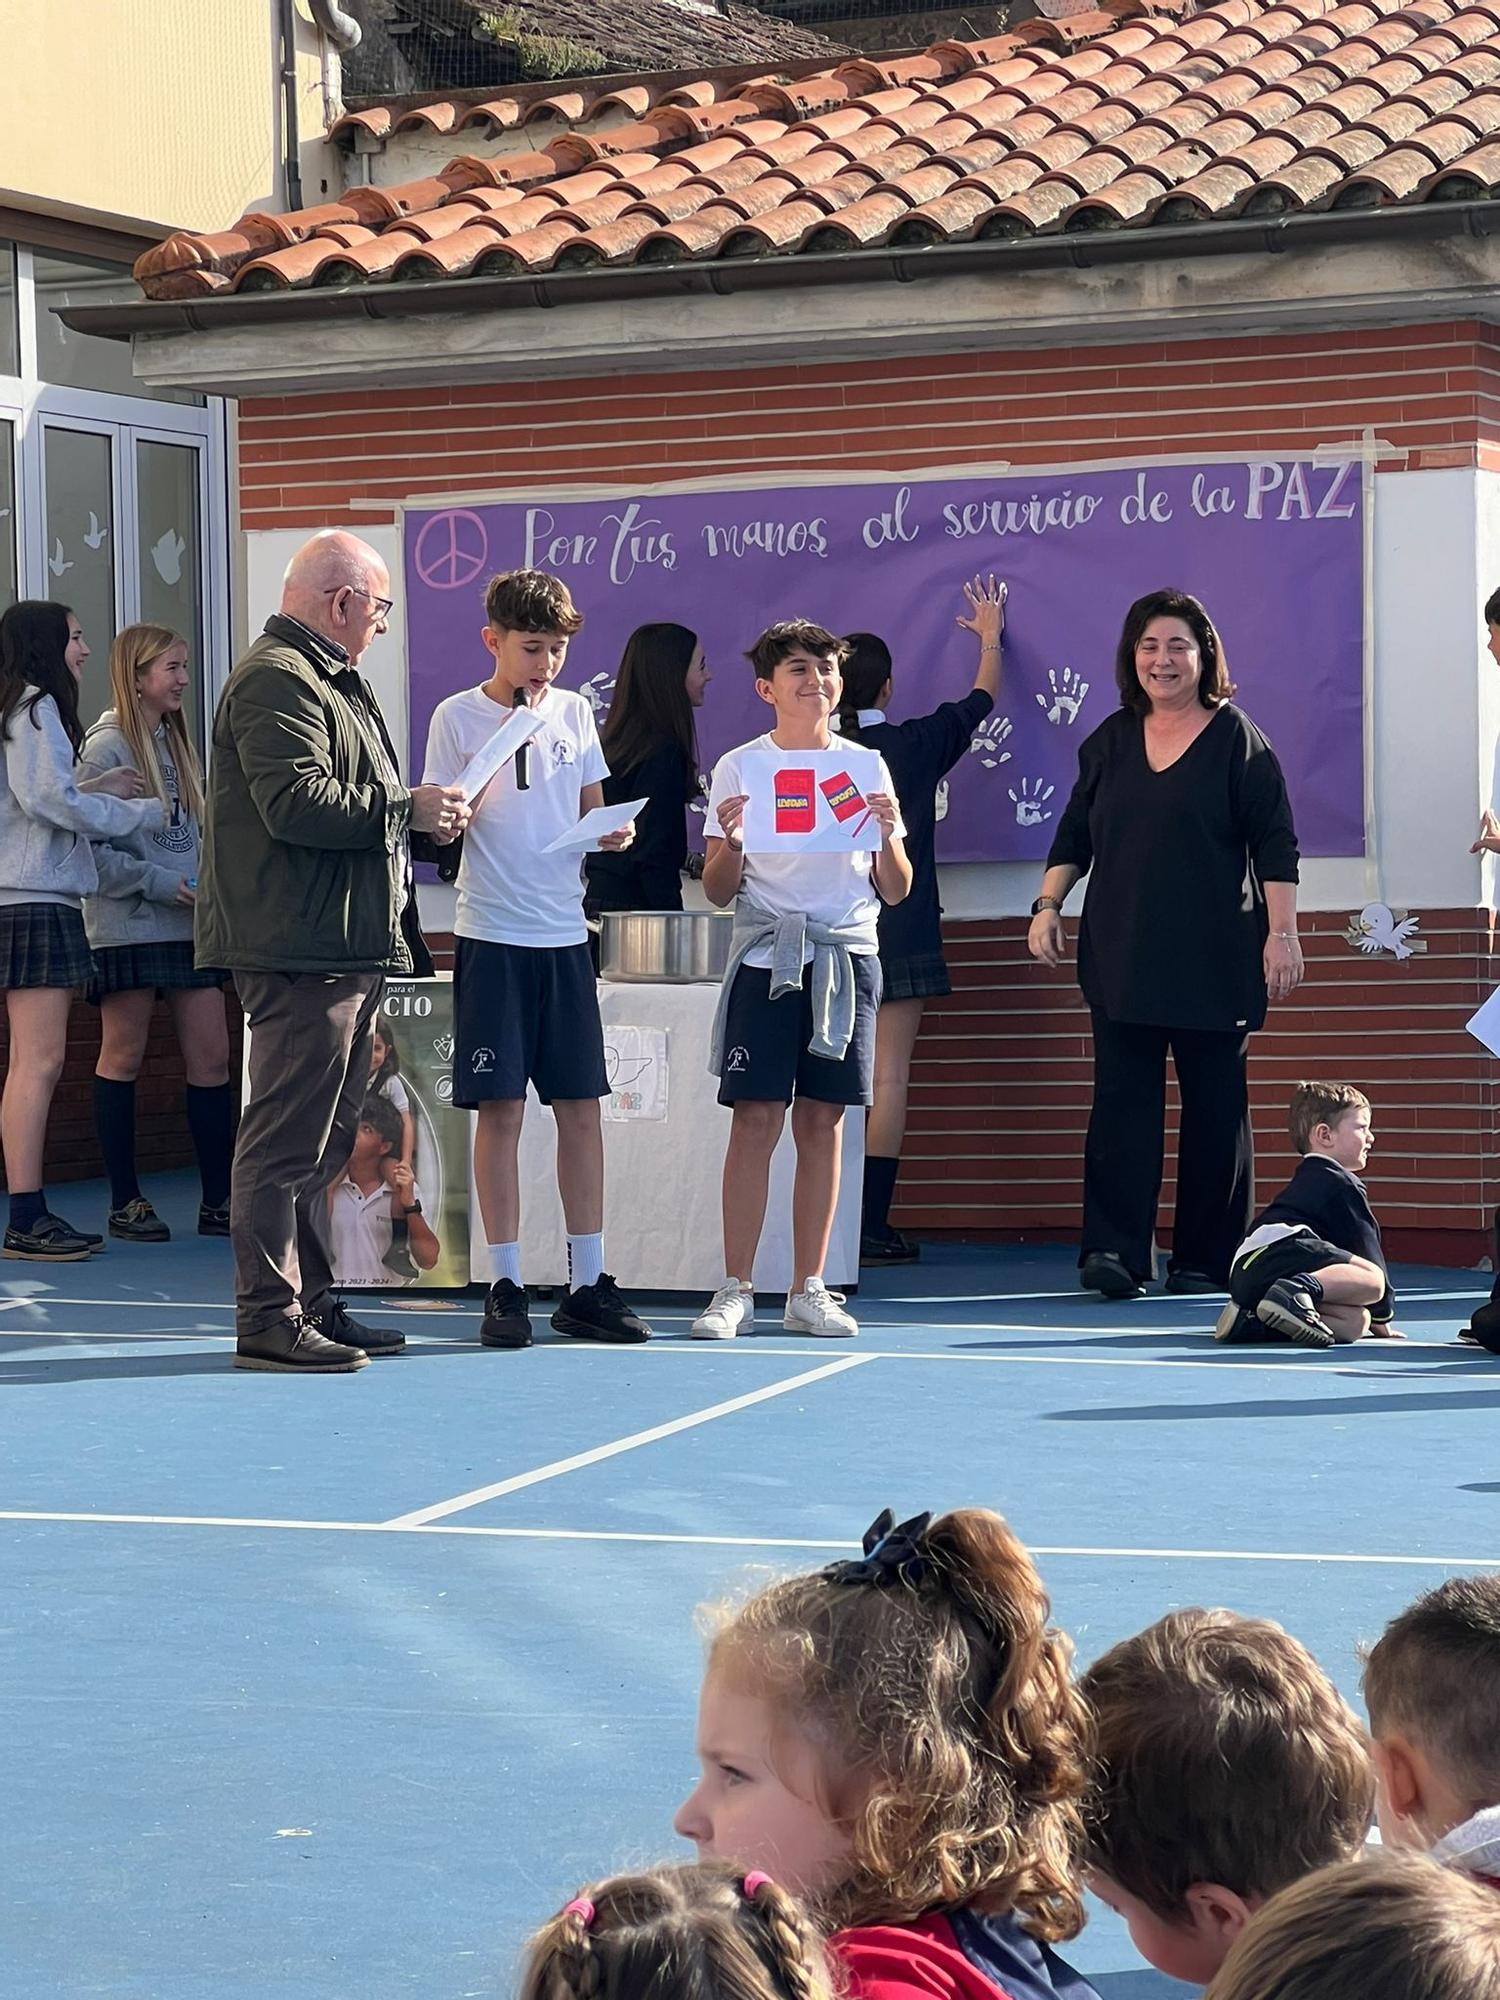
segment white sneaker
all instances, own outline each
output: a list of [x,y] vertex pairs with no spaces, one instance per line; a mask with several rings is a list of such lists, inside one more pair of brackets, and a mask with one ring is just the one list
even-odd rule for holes
[[691,1325],[690,1332],[693,1338],[725,1340],[733,1339],[742,1331],[752,1326],[754,1319],[754,1295],[751,1286],[731,1277],[717,1291],[707,1308]]
[[857,1335],[859,1329],[856,1320],[844,1309],[845,1295],[827,1289],[821,1279],[810,1278],[804,1290],[787,1298],[783,1321],[784,1329],[791,1332],[828,1337],[848,1337]]

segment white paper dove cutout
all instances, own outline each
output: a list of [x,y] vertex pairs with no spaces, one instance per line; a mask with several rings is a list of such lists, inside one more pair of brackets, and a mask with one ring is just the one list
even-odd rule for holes
[[1427,942],[1415,938],[1420,918],[1396,913],[1382,903],[1367,904],[1351,921],[1344,934],[1346,940],[1366,955],[1375,955],[1386,950],[1399,960],[1427,951]]

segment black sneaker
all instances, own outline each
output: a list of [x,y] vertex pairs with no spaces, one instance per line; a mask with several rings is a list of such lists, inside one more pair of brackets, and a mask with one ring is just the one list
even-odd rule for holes
[[861,1235],[858,1261],[863,1266],[877,1266],[910,1264],[920,1260],[921,1248],[895,1229],[888,1229],[885,1234],[877,1236]]
[[525,1288],[510,1280],[502,1278],[493,1282],[487,1295],[480,1335],[481,1345],[500,1349],[519,1349],[532,1345],[532,1334],[528,1311],[529,1301]]
[[1294,1344],[1313,1349],[1326,1349],[1335,1345],[1336,1335],[1317,1311],[1311,1293],[1294,1279],[1281,1279],[1271,1285],[1256,1307],[1256,1314],[1261,1323]]
[[614,1344],[630,1344],[643,1342],[650,1338],[651,1330],[628,1305],[611,1275],[605,1273],[595,1283],[565,1292],[551,1317],[551,1325],[556,1330],[576,1337]]
[[197,1231],[202,1236],[226,1238],[231,1234],[228,1204],[218,1206],[199,1204]]
[[386,1355],[400,1352],[405,1346],[405,1336],[391,1329],[373,1327],[354,1318],[341,1298],[331,1297],[317,1314],[308,1317],[325,1339],[348,1348],[358,1349],[368,1355]]
[[144,1197],[136,1197],[122,1207],[108,1211],[108,1234],[115,1238],[144,1242],[164,1242],[170,1240],[171,1231]]
[[1200,1295],[1223,1294],[1226,1287],[1205,1274],[1194,1270],[1170,1270],[1164,1288],[1167,1293],[1177,1295]]
[[353,1372],[368,1366],[369,1356],[360,1349],[327,1340],[311,1320],[290,1321],[259,1336],[238,1340],[232,1365],[236,1368],[269,1372],[316,1373]]
[[1214,1340],[1228,1344],[1253,1344],[1265,1341],[1266,1330],[1255,1314],[1240,1307],[1231,1301],[1219,1315],[1214,1332]]
[[85,1261],[92,1253],[95,1244],[89,1237],[73,1229],[58,1216],[45,1211],[28,1230],[6,1228],[2,1255],[8,1259],[50,1262]]
[[1086,1255],[1081,1265],[1080,1283],[1083,1288],[1096,1291],[1109,1300],[1123,1300],[1141,1296],[1142,1289],[1117,1253],[1096,1250]]

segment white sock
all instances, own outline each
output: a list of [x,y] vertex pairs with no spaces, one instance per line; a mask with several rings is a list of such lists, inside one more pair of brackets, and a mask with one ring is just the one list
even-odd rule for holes
[[519,1246],[518,1241],[500,1244],[490,1243],[488,1247],[490,1260],[492,1282],[506,1279],[518,1285],[522,1284]]
[[603,1233],[577,1235],[568,1234],[567,1245],[571,1289],[577,1289],[593,1285],[603,1273]]

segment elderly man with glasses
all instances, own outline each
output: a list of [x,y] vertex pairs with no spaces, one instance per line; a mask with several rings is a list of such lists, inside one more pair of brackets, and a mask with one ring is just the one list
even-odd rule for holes
[[236,1278],[236,1367],[301,1373],[350,1372],[403,1345],[401,1335],[359,1324],[334,1295],[326,1192],[349,1162],[370,1067],[374,1023],[386,975],[430,974],[433,966],[418,925],[411,852],[449,843],[462,831],[470,810],[458,786],[405,786],[377,701],[357,664],[392,612],[389,572],[376,550],[351,535],[327,530],[300,548],[286,571],[281,606],[228,678],[215,718],[195,923],[198,963],[232,970],[249,1029],[249,1089],[235,1153],[230,1219]]

